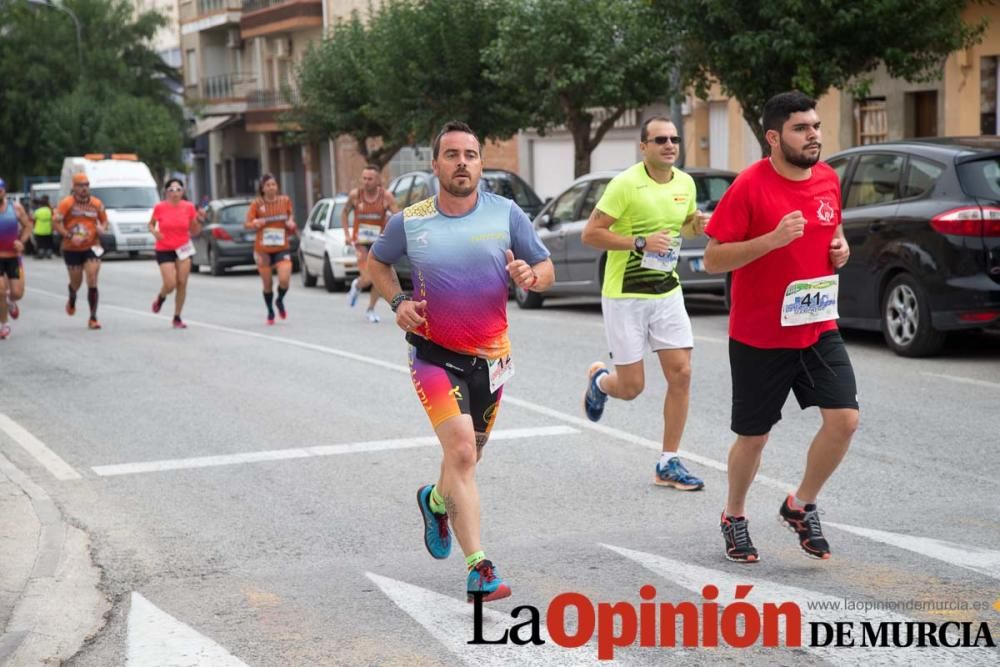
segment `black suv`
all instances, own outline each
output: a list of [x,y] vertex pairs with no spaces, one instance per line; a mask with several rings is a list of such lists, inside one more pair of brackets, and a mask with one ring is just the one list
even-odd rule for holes
[[901,356],[924,356],[941,350],[948,330],[993,327],[1000,321],[1000,136],[919,140],[860,146],[843,151],[826,159],[839,176],[842,185],[843,227],[853,255],[840,273],[840,324],[846,328],[881,330],[889,346]]

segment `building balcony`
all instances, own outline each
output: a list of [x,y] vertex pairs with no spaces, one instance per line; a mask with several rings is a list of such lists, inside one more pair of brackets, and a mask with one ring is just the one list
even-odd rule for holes
[[205,113],[209,115],[243,113],[247,110],[247,99],[249,92],[254,89],[256,81],[254,77],[243,74],[235,74],[231,73],[201,78],[197,85],[190,85],[185,88],[185,95],[187,102],[204,108]]
[[182,0],[179,6],[179,18],[182,34],[188,34],[228,24],[239,25],[243,6],[242,0]]
[[315,28],[323,28],[323,0],[244,0],[242,4],[242,16],[240,20],[240,27],[243,39]]
[[261,89],[252,91],[247,97],[246,127],[248,132],[276,132],[288,129],[294,129],[294,125],[289,123],[282,118],[299,99],[298,91],[288,89],[278,91]]

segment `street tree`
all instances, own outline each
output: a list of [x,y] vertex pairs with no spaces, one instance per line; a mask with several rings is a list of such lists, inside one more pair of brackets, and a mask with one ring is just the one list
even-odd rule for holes
[[[76,30],[69,14],[20,0],[0,0],[0,71],[4,71],[4,83],[0,89],[0,174],[17,184],[24,175],[58,174],[64,157],[101,149],[91,143],[102,129],[105,145],[153,158],[151,166],[180,167],[184,127],[182,113],[164,82],[168,79],[180,79],[177,71],[165,64],[150,46],[154,32],[167,23],[165,17],[153,12],[136,13],[130,0],[65,0],[64,6],[76,15],[81,25],[81,42],[78,50]],[[146,119],[136,119],[135,125],[147,131],[123,133],[127,126],[116,123],[133,115],[140,108]],[[53,126],[53,119],[61,113],[75,115],[78,124],[71,127]],[[167,149],[159,133],[172,132],[179,138]]]
[[381,45],[375,42],[368,24],[356,10],[349,18],[337,23],[322,41],[308,48],[296,72],[299,98],[286,118],[287,123],[295,126],[298,133],[311,140],[325,140],[348,134],[356,141],[358,152],[370,163],[382,169],[408,141],[407,127],[393,116],[386,99],[387,94],[375,64],[382,61],[376,56]]
[[961,14],[969,2],[962,0],[820,0],[806,4],[798,0],[770,0],[766,2],[746,2],[742,0],[698,0],[682,3],[652,0],[662,24],[672,26],[683,48],[685,80],[695,81],[696,92],[704,98],[711,83],[717,82],[724,94],[740,101],[743,115],[766,155],[768,149],[760,121],[765,101],[775,94],[795,88],[817,98],[833,87],[863,95],[870,84],[870,74],[883,64],[889,75],[911,81],[930,81],[939,77],[941,65],[949,53],[978,42],[984,26],[964,24]]
[[671,33],[646,0],[544,0],[518,0],[510,3],[499,21],[497,38],[485,52],[483,61],[490,79],[498,85],[503,95],[528,116],[526,125],[544,132],[563,125],[572,134],[575,149],[574,170],[576,177],[590,172],[591,154],[607,133],[626,111],[639,109],[656,101],[667,101],[675,92],[671,85],[676,56]]

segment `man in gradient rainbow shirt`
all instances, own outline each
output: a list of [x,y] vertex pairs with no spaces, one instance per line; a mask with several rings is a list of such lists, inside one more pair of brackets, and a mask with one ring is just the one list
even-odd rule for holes
[[[411,380],[444,451],[439,483],[420,487],[416,498],[424,520],[426,548],[435,559],[447,559],[451,549],[451,525],[466,557],[468,601],[480,596],[485,601],[507,598],[512,592],[480,545],[480,500],[474,472],[498,412],[504,382],[513,374],[506,310],[509,280],[522,288],[541,292],[552,285],[555,270],[527,215],[512,201],[479,189],[482,168],[481,144],[472,130],[464,122],[447,122],[433,143],[433,169],[441,184],[438,196],[414,204],[392,216],[370,252],[369,273],[381,295],[393,295],[390,302],[398,326],[408,333]],[[392,265],[406,255],[412,264],[414,297],[404,294]]]

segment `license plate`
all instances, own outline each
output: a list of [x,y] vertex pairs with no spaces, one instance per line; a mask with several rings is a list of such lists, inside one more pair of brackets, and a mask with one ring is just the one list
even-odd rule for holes
[[246,241],[254,241],[256,237],[257,236],[253,233],[249,233],[244,235],[243,240]]
[[702,258],[693,258],[689,260],[689,266],[693,272],[705,272],[704,263]]
[[136,239],[126,239],[126,246],[143,246],[147,245],[147,240],[142,238]]

